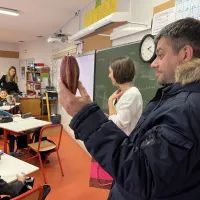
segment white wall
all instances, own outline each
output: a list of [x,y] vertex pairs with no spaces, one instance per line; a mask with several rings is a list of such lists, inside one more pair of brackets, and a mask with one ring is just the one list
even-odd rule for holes
[[[153,8],[158,5],[164,2],[162,1],[164,0],[139,0],[141,1],[135,0],[131,0],[131,4],[132,20],[134,22],[144,23],[150,25],[153,17]],[[151,33],[151,29],[143,31],[137,33],[129,34],[126,36],[116,39],[113,40],[112,43],[113,46],[116,46],[128,43],[136,42],[141,40],[143,36],[149,33]],[[120,30],[121,30],[126,26],[121,26],[113,31],[113,34],[117,35],[118,34]]]
[[26,59],[35,58],[35,61],[36,63],[39,62],[47,64],[49,67],[52,53],[52,43],[47,43],[47,38],[42,38],[44,39],[41,39],[33,41],[21,43],[19,46],[19,58],[22,59]]
[[5,74],[6,74],[8,70],[11,66],[15,66],[19,77],[19,59],[11,58],[4,58],[0,57],[0,77]]
[[[143,23],[150,25],[153,15],[153,8],[158,5],[164,2],[162,1],[164,0],[139,0],[141,1],[135,0],[118,0],[118,4],[117,11],[122,12],[126,12],[130,11],[132,14],[132,22],[136,22]],[[73,34],[80,30],[79,29],[79,28],[83,29],[84,27],[84,15],[89,11],[95,7],[95,2],[94,0],[83,9],[81,10],[80,15],[80,19],[78,15],[75,17],[63,27],[63,32],[66,33]],[[132,42],[140,41],[143,36],[148,33],[151,33],[151,30],[147,30],[132,34],[127,34],[126,36],[116,39],[113,40],[113,46],[120,45]],[[115,29],[117,30],[112,32],[116,35],[120,30],[124,28],[126,26],[120,26],[122,27]],[[105,0],[101,0],[102,3]]]
[[[85,7],[80,11],[80,16],[76,16],[69,21],[62,29],[63,33],[67,33],[71,35],[74,34],[79,31],[79,30],[84,28],[84,18],[85,14],[94,8],[95,8],[95,0],[93,0]],[[130,1],[132,0],[118,0],[117,7],[117,11],[122,12],[128,12],[130,9]],[[105,0],[101,0],[102,3]]]
[[[44,63],[49,66],[51,65],[52,47],[52,43],[47,43],[47,38],[43,38],[33,41],[32,41],[21,43],[19,45],[19,56],[20,62],[19,71],[21,71],[21,67],[27,66],[26,61],[26,60],[33,59],[37,63]],[[24,92],[26,91],[26,85],[25,87],[26,79],[22,80],[22,78],[20,84],[19,82],[20,90]]]
[[[19,73],[19,59],[13,58],[4,58],[0,57],[0,77],[4,74],[6,74],[9,68],[9,67],[14,66],[16,67],[18,75]],[[1,42],[0,43],[0,50],[7,51],[14,51],[18,52],[19,51],[19,47],[18,43]]]
[[19,44],[17,43],[4,42],[0,42],[0,50],[9,51],[14,51],[18,52],[19,50]]
[[74,134],[73,130],[69,127],[69,124],[72,118],[64,109],[65,108],[60,107],[60,111],[61,117],[62,118],[61,122],[63,126],[65,131],[80,145],[80,147],[88,153],[85,147],[83,142],[79,140],[76,140]]

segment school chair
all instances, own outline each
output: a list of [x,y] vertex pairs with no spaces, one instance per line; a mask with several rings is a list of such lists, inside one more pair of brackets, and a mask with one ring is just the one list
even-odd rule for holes
[[38,186],[18,196],[11,199],[12,200],[42,200],[43,191],[43,187],[42,186]]
[[[62,134],[63,127],[62,124],[54,124],[52,125],[47,125],[42,128],[40,132],[39,142],[28,144],[29,149],[34,151],[35,153],[36,151],[36,155],[29,158],[25,161],[30,160],[35,158],[39,158],[40,163],[40,167],[43,175],[44,181],[46,183],[47,183],[46,178],[44,171],[43,164],[41,157],[41,152],[48,152],[48,156],[49,155],[55,152],[57,153],[58,160],[62,176],[64,176],[63,170],[60,159],[59,152],[58,152],[59,150]],[[47,140],[42,140],[42,137],[48,137],[55,136],[58,135],[58,139],[56,143],[53,143]]]

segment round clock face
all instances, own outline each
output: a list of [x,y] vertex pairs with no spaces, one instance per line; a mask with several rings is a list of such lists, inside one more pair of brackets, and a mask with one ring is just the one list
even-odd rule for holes
[[140,58],[145,62],[152,62],[154,60],[155,56],[155,46],[154,39],[153,35],[148,34],[148,35],[145,36],[142,40],[140,46]]

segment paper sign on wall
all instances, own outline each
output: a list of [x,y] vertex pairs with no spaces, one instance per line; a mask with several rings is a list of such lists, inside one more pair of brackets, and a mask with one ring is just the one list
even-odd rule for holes
[[176,7],[175,12],[175,16],[176,20],[182,19],[187,17],[191,17],[196,19],[200,19],[200,0],[176,0],[175,9]]
[[97,7],[101,4],[101,0],[96,0],[96,4],[95,7]]
[[154,35],[158,34],[161,29],[167,25],[175,21],[175,8],[171,8],[167,9],[154,15],[153,19],[152,30],[152,35]]

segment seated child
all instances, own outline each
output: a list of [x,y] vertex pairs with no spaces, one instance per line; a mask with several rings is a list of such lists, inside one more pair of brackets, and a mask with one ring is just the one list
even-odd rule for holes
[[[34,133],[34,141],[31,142],[38,142],[39,140],[40,132],[41,128],[37,128],[35,129],[34,129],[27,131],[24,132],[24,135],[16,136],[11,134],[7,134],[7,138],[9,141],[9,145],[10,155],[16,157],[20,157],[18,156],[25,155],[23,154],[25,153],[17,151],[26,148],[27,148],[27,134]],[[12,115],[12,114],[5,111],[0,110],[0,119],[1,117],[2,116],[15,117],[19,115]],[[41,156],[43,161],[48,163],[48,161],[45,154],[44,155],[42,154]],[[17,141],[17,149],[16,153],[14,150],[15,146],[15,141]],[[3,134],[3,129],[0,129],[0,135]],[[46,140],[48,138],[44,137],[43,136],[42,140]]]
[[[22,194],[27,191],[32,189],[33,187],[34,182],[34,178],[32,177],[33,178],[26,177],[24,173],[20,174],[22,175],[17,175],[17,181],[13,183],[8,184],[6,181],[0,178],[0,195],[8,195],[12,197],[10,198],[15,197],[19,195]],[[48,185],[43,185],[43,191],[42,200],[45,200],[47,196],[50,192],[51,191],[51,187]],[[4,199],[10,199],[8,196],[1,199]],[[0,200],[1,198],[0,196]]]
[[[0,102],[2,102],[5,103],[3,102],[7,103],[7,98],[8,94],[6,90],[5,89],[1,89],[0,96]],[[12,98],[12,102],[15,103],[16,101],[16,100],[13,96]]]
[[[26,135],[24,136],[20,136],[16,137],[16,136],[8,134],[7,133],[7,137],[9,141],[9,145],[10,155],[11,155],[16,157],[21,155],[23,154],[14,152],[15,141],[17,137],[19,139],[17,140],[23,140],[24,142],[24,137],[28,137]],[[0,111],[0,119],[1,117],[1,116],[14,117],[19,116],[17,115],[12,115],[11,113],[1,110]],[[3,130],[1,128],[0,130],[0,134],[3,134]]]

